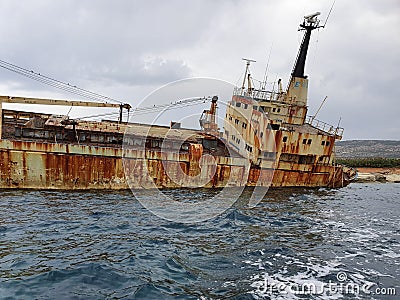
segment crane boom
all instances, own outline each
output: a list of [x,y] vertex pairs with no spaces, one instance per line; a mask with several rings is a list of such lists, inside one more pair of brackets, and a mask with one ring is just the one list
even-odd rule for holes
[[0,140],[2,136],[2,103],[30,104],[49,105],[72,106],[94,107],[98,107],[119,108],[120,110],[120,122],[122,122],[122,108],[129,110],[131,109],[131,105],[126,103],[124,104],[102,103],[98,102],[82,101],[75,101],[55,99],[32,98],[18,97],[4,96],[0,96]]
[[48,105],[74,106],[98,107],[110,107],[119,108],[121,104],[105,103],[85,101],[74,101],[66,100],[52,99],[34,98],[18,97],[4,96],[0,96],[0,102],[5,103],[31,104]]

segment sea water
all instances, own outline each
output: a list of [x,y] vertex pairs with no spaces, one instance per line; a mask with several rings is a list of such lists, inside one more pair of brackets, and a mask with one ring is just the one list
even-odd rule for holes
[[[284,189],[270,190],[261,202],[252,209],[245,204],[251,192],[246,190],[237,202],[217,217],[198,223],[171,222],[154,215],[137,201],[130,191],[119,192],[13,191],[0,191],[0,299],[276,299],[396,299],[400,294],[400,184],[355,183],[341,189]],[[217,190],[168,190],[175,198],[183,200],[213,196]]]

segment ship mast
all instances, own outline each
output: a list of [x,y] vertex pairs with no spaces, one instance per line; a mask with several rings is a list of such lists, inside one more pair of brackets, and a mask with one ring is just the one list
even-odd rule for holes
[[245,89],[245,84],[247,79],[248,85],[248,92],[247,90],[248,95],[251,95],[252,90],[251,81],[251,76],[249,68],[251,63],[252,62],[256,62],[255,60],[244,58],[241,59],[245,61],[246,61],[246,67],[244,76],[242,86],[242,93],[244,93]]
[[321,14],[318,12],[313,14],[304,17],[304,20],[302,24],[300,24],[300,30],[305,30],[305,32],[298,54],[292,73],[292,77],[306,78],[307,76],[304,75],[305,64],[310,40],[311,32],[316,29],[324,26],[319,26],[319,21],[316,17]]
[[317,17],[321,14],[317,12],[315,13],[304,17],[304,21],[300,26],[299,30],[305,31],[305,32],[293,69],[291,74],[291,78],[288,85],[286,93],[285,102],[295,105],[305,107],[307,106],[308,82],[308,78],[304,73],[305,65],[311,34],[313,30],[323,27],[319,25],[319,21]]

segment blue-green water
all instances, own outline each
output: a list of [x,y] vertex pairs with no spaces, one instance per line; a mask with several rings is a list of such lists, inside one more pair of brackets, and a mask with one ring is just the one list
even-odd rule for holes
[[[397,297],[379,295],[376,288],[393,288],[399,298],[400,290],[400,184],[353,184],[348,187],[336,190],[270,190],[261,203],[251,210],[244,203],[251,191],[246,191],[238,202],[221,215],[205,222],[194,224],[180,224],[160,219],[147,210],[128,192],[0,191],[0,299],[241,299],[334,298],[389,299]],[[292,293],[284,294],[276,290],[266,289],[267,285],[299,285],[305,282],[320,286],[329,282],[338,283],[339,272],[346,274],[342,282],[357,285],[367,284],[369,294],[332,291],[315,292],[308,295]],[[183,199],[219,192],[203,190],[193,191],[178,190],[168,192]]]

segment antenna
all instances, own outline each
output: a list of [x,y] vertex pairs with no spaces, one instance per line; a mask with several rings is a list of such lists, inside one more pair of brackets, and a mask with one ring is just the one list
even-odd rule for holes
[[273,83],[271,95],[270,97],[270,101],[272,101],[272,99],[275,93],[275,84],[278,78],[278,74],[277,73],[275,79]]
[[331,7],[327,17],[323,26],[322,25],[323,29],[327,23],[328,20],[333,9],[334,5],[336,1],[337,0],[334,0]]
[[246,68],[243,82],[242,87],[242,92],[245,88],[245,86],[247,75],[249,71],[249,67],[251,62],[256,62],[255,60],[244,58],[241,59],[245,61],[246,61]]
[[261,90],[265,90],[267,82],[268,74],[269,64],[272,51],[273,45],[273,44],[272,42],[271,47],[269,53],[266,67],[264,75],[263,82],[264,85],[261,85]]

